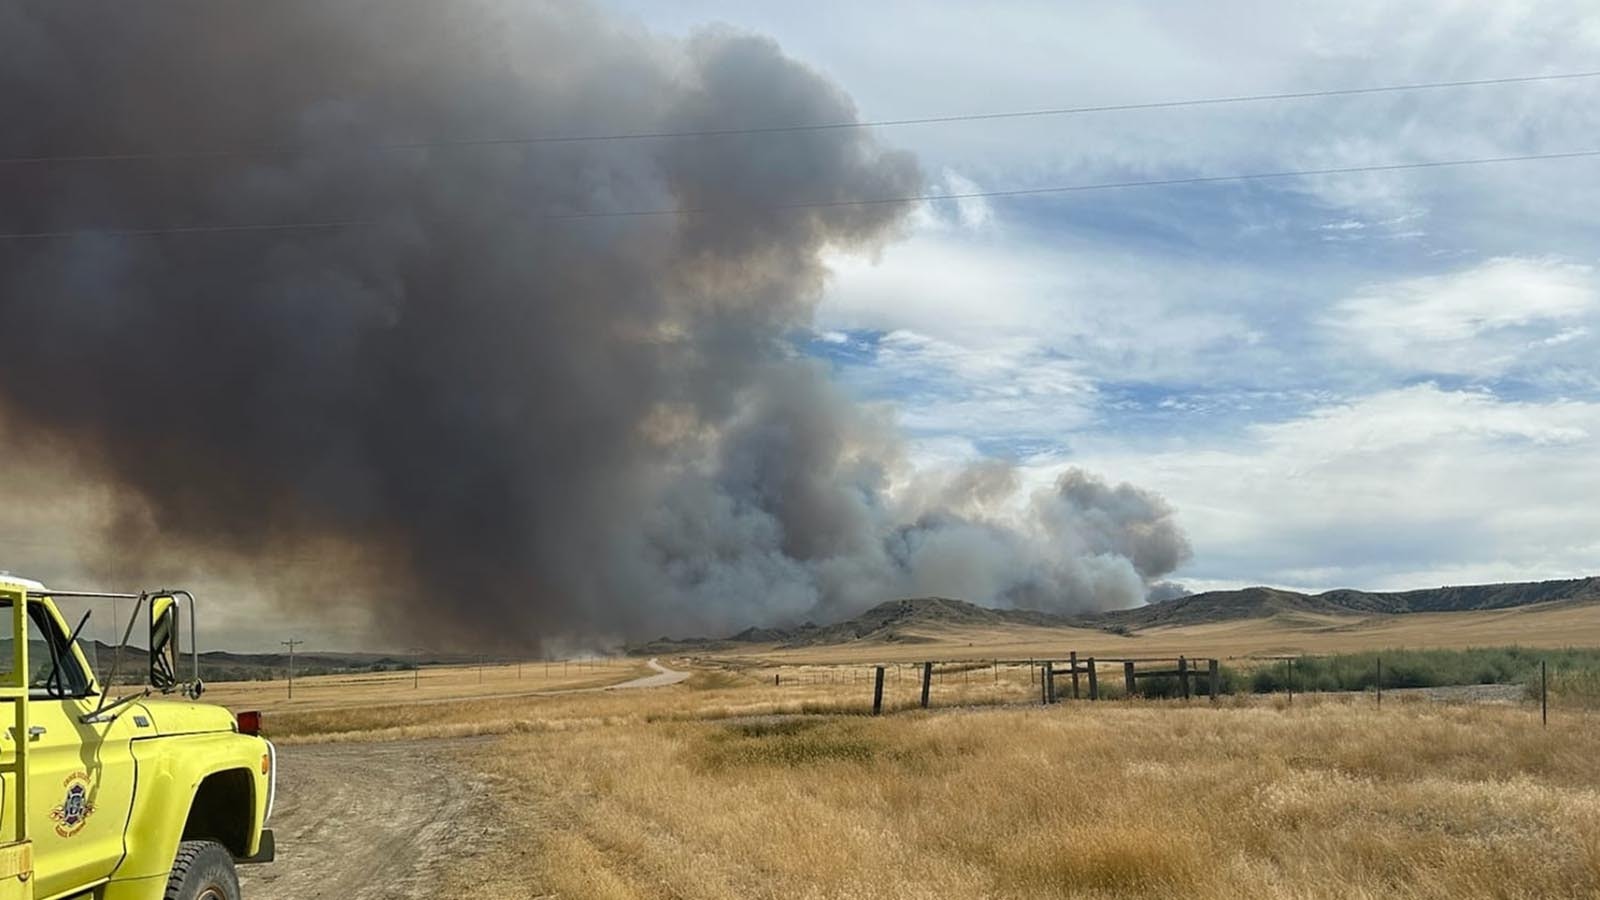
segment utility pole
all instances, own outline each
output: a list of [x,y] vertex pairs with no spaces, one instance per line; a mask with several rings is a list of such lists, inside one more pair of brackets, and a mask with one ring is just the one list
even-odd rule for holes
[[424,648],[414,648],[409,649],[415,658],[413,671],[414,675],[414,690],[419,688],[420,684],[420,670],[422,663],[422,655],[425,651]]
[[288,662],[288,698],[292,700],[292,696],[294,653],[294,648],[299,645],[304,643],[304,640],[294,639],[279,642],[288,648],[289,659]]

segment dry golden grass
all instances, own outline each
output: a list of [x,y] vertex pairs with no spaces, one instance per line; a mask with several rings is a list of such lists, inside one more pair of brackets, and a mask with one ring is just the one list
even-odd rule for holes
[[[697,671],[687,684],[675,688],[609,692],[592,688],[566,693],[466,697],[446,702],[407,702],[403,691],[363,703],[309,709],[282,708],[265,716],[266,735],[279,742],[364,742],[573,730],[605,725],[645,725],[649,723],[778,714],[861,713],[871,709],[870,685],[845,679],[836,668],[831,679],[820,674],[824,670],[808,670],[809,683],[792,678],[775,687],[768,675],[720,670]],[[931,694],[936,705],[983,704],[1028,700],[1036,689],[1027,686],[1026,670],[1014,670],[998,685],[985,681],[940,683]],[[911,708],[919,702],[909,669],[903,681],[885,693],[887,709]],[[641,664],[625,673],[628,679],[652,672]],[[606,685],[622,680],[621,669]]]
[[[1068,648],[1101,655],[1219,654],[1507,643],[1550,646],[1582,643],[1588,632],[1564,619],[1535,616],[1497,635],[1469,622],[1445,630],[1462,640],[1419,639],[1413,623],[1322,626],[1268,621],[1191,629],[1169,644],[1102,634],[947,634],[928,644],[857,644],[700,661],[688,683],[663,689],[539,695],[510,689],[469,669],[446,675],[419,704],[396,679],[329,685],[326,697],[269,707],[268,726],[279,739],[355,741],[494,734],[458,747],[463,767],[491,778],[496,801],[479,853],[458,862],[440,896],[599,898],[1191,898],[1600,898],[1600,714],[1583,708],[1597,693],[1582,672],[1553,685],[1551,726],[1540,729],[1536,704],[1446,705],[1391,694],[1379,710],[1371,696],[1225,697],[1219,705],[1120,701],[1037,706],[1038,686],[1026,666],[945,665],[934,679],[932,712],[917,711],[919,666],[891,667],[885,694],[891,716],[870,718],[871,660],[1062,656]],[[595,675],[613,683],[645,672],[635,661]],[[235,686],[245,701],[283,686]]]
[[494,713],[516,708],[544,692],[593,689],[631,680],[653,672],[639,659],[609,659],[570,664],[533,662],[518,665],[427,667],[418,672],[359,673],[295,678],[293,700],[282,680],[209,683],[203,700],[237,710],[262,710],[268,734],[278,740],[317,736],[323,739],[388,739],[482,733],[473,727],[488,722],[492,731]]
[[[604,725],[634,725],[780,715],[865,714],[871,711],[873,668],[865,665],[737,666],[725,662],[703,663],[667,660],[670,665],[694,670],[689,682],[672,688],[637,691],[596,690],[652,672],[639,661],[615,665],[576,692],[503,692],[491,681],[475,694],[476,682],[464,673],[455,673],[456,687],[438,697],[415,700],[409,687],[376,688],[301,707],[299,682],[294,703],[261,703],[262,682],[232,685],[232,708],[266,708],[265,731],[277,742],[365,742],[579,730]],[[934,709],[1030,704],[1041,699],[1037,671],[1025,664],[992,666],[986,662],[935,665],[929,703]],[[890,665],[885,674],[884,709],[891,714],[919,707],[921,665]],[[1579,692],[1581,677],[1563,691],[1553,682],[1551,703],[1557,707],[1592,706],[1597,691]],[[1121,667],[1100,666],[1100,682],[1108,697],[1121,695]],[[1223,705],[1246,706],[1268,700],[1245,695],[1223,697]],[[1070,680],[1060,677],[1057,687],[1063,700],[1070,695]]]
[[[1566,712],[1543,731],[1529,708],[1331,701],[1233,701],[1222,706],[1114,703],[915,712],[878,719],[859,716],[761,717],[704,721],[691,715],[762,706],[782,689],[726,684],[706,689],[678,688],[625,698],[606,696],[586,716],[558,701],[537,727],[462,749],[465,762],[496,779],[505,839],[459,870],[447,895],[584,898],[847,898],[1054,897],[1321,898],[1600,897],[1600,719]],[[822,703],[821,685],[791,689]]]
[[[606,724],[633,724],[779,714],[866,713],[871,707],[871,669],[865,666],[697,669],[688,683],[670,690],[607,691],[602,688],[653,673],[642,661],[618,662],[586,682],[568,681],[555,688],[506,693],[489,681],[474,694],[475,681],[461,673],[454,675],[456,686],[435,696],[415,699],[408,680],[320,698],[302,707],[299,679],[294,702],[284,700],[280,683],[234,682],[204,698],[235,709],[263,709],[266,735],[279,742],[368,742],[563,730]],[[1039,690],[1027,667],[1000,667],[997,680],[987,667],[963,672],[957,665],[938,668],[930,698],[934,707],[1022,703],[1037,697]],[[885,708],[893,712],[918,706],[920,670],[907,666],[886,680]]]

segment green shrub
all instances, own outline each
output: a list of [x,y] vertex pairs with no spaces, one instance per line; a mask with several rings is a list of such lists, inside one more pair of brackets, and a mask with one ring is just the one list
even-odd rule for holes
[[[1549,674],[1548,690],[1552,702],[1561,705],[1600,708],[1600,669],[1594,668],[1585,669],[1572,667],[1556,669]],[[1539,686],[1536,679],[1528,684],[1530,697],[1537,697]]]
[[1286,661],[1263,661],[1249,673],[1248,684],[1253,693],[1274,693],[1287,691],[1291,684],[1296,692],[1363,691],[1379,688],[1379,662],[1382,666],[1382,687],[1386,689],[1416,688],[1482,684],[1536,684],[1541,660],[1554,672],[1570,673],[1575,685],[1586,672],[1600,679],[1600,649],[1544,650],[1514,647],[1450,650],[1389,650],[1295,658],[1292,666]]
[[852,723],[843,723],[822,718],[789,718],[777,720],[735,724],[711,734],[703,741],[696,762],[707,772],[758,766],[798,767],[836,763],[868,763],[879,757],[883,749],[873,735]]

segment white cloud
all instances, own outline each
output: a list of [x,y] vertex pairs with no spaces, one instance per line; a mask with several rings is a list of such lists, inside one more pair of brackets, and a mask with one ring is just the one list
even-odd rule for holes
[[817,315],[819,328],[838,330],[908,331],[978,351],[1014,355],[1021,346],[1038,356],[1069,356],[1083,373],[1114,380],[1191,379],[1238,365],[1237,351],[1254,346],[1269,352],[1264,331],[1250,323],[1249,310],[1265,292],[1261,278],[1222,263],[1181,263],[1087,247],[1040,247],[1017,237],[1006,243],[967,240],[925,230],[886,250],[876,259],[840,256],[829,261],[834,275]]
[[1500,439],[1517,439],[1542,444],[1572,443],[1591,436],[1581,425],[1589,420],[1590,405],[1566,401],[1539,403],[1503,402],[1487,391],[1442,391],[1437,385],[1425,384],[1376,394],[1353,402],[1320,408],[1293,422],[1257,425],[1252,430],[1269,443],[1304,451],[1329,443],[1378,450],[1428,443],[1447,435],[1469,435]]
[[1600,532],[1600,473],[1600,403],[1572,401],[1508,401],[1482,391],[1452,391],[1422,384],[1332,404],[1282,422],[1255,426],[1242,438],[1192,442],[1151,453],[1133,451],[1109,441],[1084,439],[1085,449],[1073,462],[1161,492],[1175,505],[1196,549],[1195,576],[1211,583],[1270,583],[1311,588],[1424,586],[1450,582],[1572,577],[1593,572]]
[[[869,4],[829,4],[829,15],[819,17],[807,5],[753,4],[739,0],[697,0],[668,4],[612,0],[656,25],[680,32],[718,18],[775,35],[793,52],[841,81],[869,119],[1120,103],[1423,82],[1593,69],[1600,10],[1591,0],[1404,4],[1375,0],[1309,5],[1247,0],[1178,5],[1151,0],[1106,5],[1014,3],[984,7],[891,0]],[[882,131],[883,140],[915,150],[934,174],[948,167],[985,186],[1005,188],[1118,179],[1315,168],[1510,154],[1589,146],[1600,125],[1591,82],[1577,81],[893,128]],[[1475,169],[1380,173],[1277,182],[1274,190],[1299,191],[1338,214],[1372,220],[1427,210],[1436,216],[1454,203],[1440,194],[1491,198],[1494,204],[1543,215],[1533,226],[1553,233],[1561,226],[1551,210],[1592,208],[1597,186],[1572,165],[1536,163]],[[1452,221],[1457,230],[1498,229],[1492,219]],[[1037,198],[1029,206],[1048,208],[1064,201]]]
[[[955,201],[957,206],[959,221],[965,228],[978,229],[994,224],[994,212],[988,198],[976,196],[964,196]],[[959,195],[970,195],[982,193],[984,189],[976,182],[947,167],[942,175],[944,183],[940,192]]]
[[1073,362],[1049,356],[1028,343],[972,347],[904,330],[888,333],[879,342],[874,377],[885,379],[898,390],[897,406],[901,423],[915,432],[958,435],[979,440],[1054,438],[1084,424],[1090,416],[1096,394],[1092,383]]
[[1593,267],[1546,259],[1501,258],[1455,273],[1406,279],[1369,288],[1335,305],[1326,322],[1342,339],[1398,369],[1408,371],[1487,376],[1504,374],[1539,348],[1579,341],[1589,333],[1573,323],[1600,315],[1600,282]]

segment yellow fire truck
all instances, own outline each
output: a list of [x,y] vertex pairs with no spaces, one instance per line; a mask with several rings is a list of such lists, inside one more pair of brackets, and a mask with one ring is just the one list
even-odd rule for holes
[[[274,853],[273,834],[267,827],[275,788],[275,750],[259,733],[260,716],[201,703],[193,596],[182,589],[121,593],[49,590],[39,583],[0,573],[0,692],[0,900],[48,900],[83,897],[98,900],[239,900],[235,863],[270,861]],[[56,605],[65,599],[133,601],[133,612],[104,685],[98,681],[78,639],[90,615],[72,625]],[[148,667],[131,685],[115,669],[139,624],[149,626]],[[181,679],[180,633],[187,608],[193,677]]]

